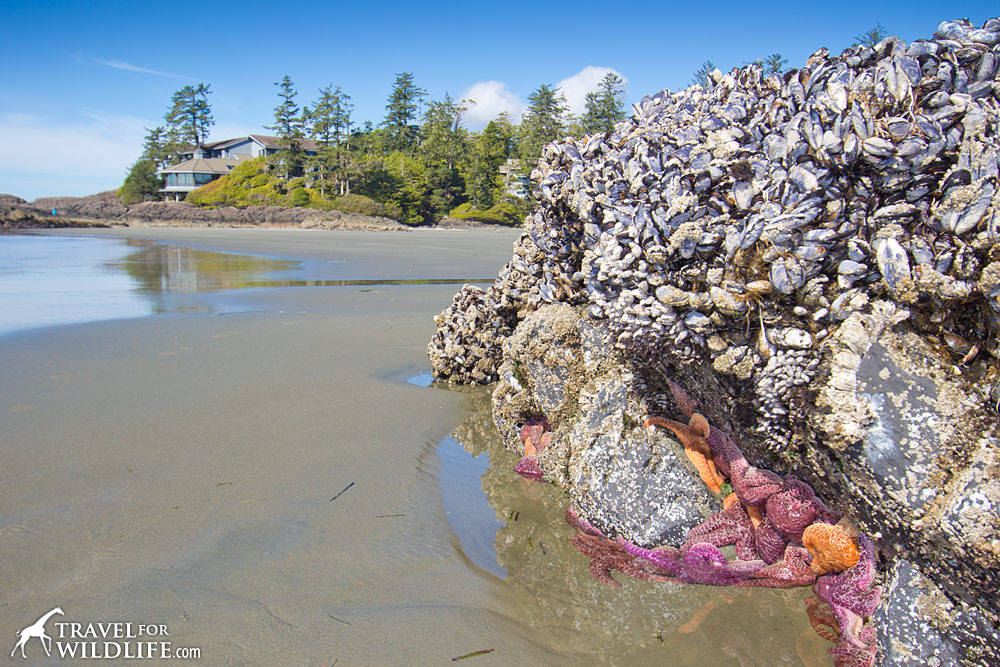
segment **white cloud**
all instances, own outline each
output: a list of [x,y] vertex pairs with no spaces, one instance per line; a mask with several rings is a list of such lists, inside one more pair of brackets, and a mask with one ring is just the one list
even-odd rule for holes
[[[579,117],[585,111],[586,94],[597,90],[601,81],[607,73],[611,72],[623,76],[612,68],[592,66],[586,67],[572,76],[558,82],[555,87],[562,92],[566,98],[569,108],[569,113]],[[626,85],[627,80],[622,77]]]
[[107,61],[95,58],[94,61],[100,64],[113,68],[159,76],[184,79],[191,78],[183,75],[159,71],[134,65],[121,61]]
[[[0,172],[9,175],[0,182],[0,191],[19,187],[21,191],[9,193],[31,199],[43,192],[47,195],[58,194],[78,196],[118,187],[124,179],[128,168],[140,155],[146,127],[155,124],[131,116],[82,112],[84,119],[78,122],[47,123],[35,116],[24,114],[6,114],[0,115],[0,159]],[[67,177],[72,177],[83,191],[53,192],[46,182],[69,184]],[[10,178],[14,174],[31,175],[31,186],[25,191],[26,182]]]
[[510,91],[506,83],[495,81],[487,81],[474,83],[462,93],[459,99],[472,101],[466,103],[469,108],[463,119],[463,124],[471,130],[476,131],[483,129],[488,122],[504,112],[508,113],[512,122],[518,122],[526,106],[515,94]]

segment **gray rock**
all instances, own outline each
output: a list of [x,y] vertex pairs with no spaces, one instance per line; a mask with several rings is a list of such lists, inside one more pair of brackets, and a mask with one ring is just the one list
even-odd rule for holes
[[974,666],[995,664],[1000,653],[1000,634],[974,607],[950,602],[941,590],[919,572],[909,560],[897,559],[886,576],[882,604],[872,617],[883,652],[882,667],[912,667],[965,665]]
[[666,437],[641,427],[642,414],[635,414],[640,405],[630,394],[627,377],[612,374],[593,380],[581,394],[579,416],[568,435],[573,453],[569,467],[571,481],[570,494],[574,503],[594,525],[609,535],[617,535],[642,546],[681,545],[689,530],[701,522],[712,510],[714,502],[693,467],[686,464],[681,446]]
[[583,515],[602,531],[647,546],[682,543],[687,532],[717,506],[677,443],[662,434],[640,426],[649,410],[636,396],[632,376],[621,368],[610,345],[611,335],[606,326],[587,317],[583,310],[561,304],[545,305],[524,319],[503,345],[503,359],[499,369],[500,380],[494,392],[494,420],[509,447],[520,448],[518,432],[528,418],[545,415],[554,431],[551,443],[538,457],[539,466],[551,480],[569,484],[571,498]]

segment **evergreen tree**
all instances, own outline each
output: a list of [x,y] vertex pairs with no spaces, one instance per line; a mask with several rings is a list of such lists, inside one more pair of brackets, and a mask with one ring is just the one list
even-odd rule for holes
[[526,161],[525,167],[530,169],[539,158],[543,147],[548,143],[560,137],[565,126],[568,107],[563,94],[547,84],[543,84],[528,97],[529,105],[521,126],[521,139],[519,143],[520,157]]
[[141,158],[132,165],[123,185],[119,189],[117,194],[123,204],[128,205],[159,198],[159,191],[163,184],[162,179],[157,176],[157,164],[153,159]]
[[420,132],[420,153],[424,160],[426,172],[425,176],[429,189],[430,205],[435,214],[444,215],[465,199],[465,182],[459,170],[459,160],[464,161],[467,150],[467,133],[460,127],[461,119],[467,108],[446,94],[443,101],[430,101]]
[[166,124],[177,142],[185,142],[197,147],[204,143],[208,136],[208,128],[215,124],[207,98],[210,91],[210,84],[200,83],[196,86],[186,86],[172,95],[172,106],[165,115]]
[[311,122],[311,136],[324,144],[344,145],[350,132],[351,124],[351,113],[354,107],[349,101],[352,97],[342,91],[339,85],[334,90],[331,84],[319,91],[321,95],[310,114]]
[[887,30],[881,23],[877,22],[872,28],[856,36],[853,46],[861,45],[871,47],[875,46],[888,36]]
[[711,78],[711,74],[717,67],[709,60],[704,62],[700,68],[695,72],[689,86],[699,85],[708,88],[712,87],[714,83]]
[[311,136],[321,144],[316,155],[309,159],[322,195],[325,196],[328,186],[337,194],[342,195],[350,194],[350,166],[349,143],[353,105],[349,103],[350,96],[342,91],[338,85],[334,90],[331,84],[320,90],[320,96],[311,112]]
[[623,80],[616,72],[608,72],[600,82],[598,90],[587,93],[585,100],[585,110],[581,122],[583,132],[590,134],[601,132],[611,131],[616,123],[622,120],[626,117],[624,105],[625,89]]
[[397,74],[392,91],[387,101],[385,119],[382,124],[387,130],[390,150],[408,150],[415,144],[417,136],[417,128],[414,124],[417,118],[418,104],[426,94],[425,90],[417,87],[414,83],[412,73],[405,72]]
[[761,61],[759,61],[763,69],[764,75],[768,76],[772,74],[782,74],[785,70],[788,63],[788,60],[782,57],[780,53],[773,53],[765,58]]
[[281,81],[274,84],[279,87],[278,95],[281,101],[274,109],[275,125],[265,127],[276,132],[280,143],[284,149],[274,155],[274,164],[278,165],[284,172],[287,179],[301,175],[304,156],[300,141],[303,137],[305,128],[305,119],[301,110],[294,99],[297,95],[290,77],[286,74]]
[[175,164],[180,161],[180,151],[182,147],[176,139],[176,133],[170,133],[165,126],[158,126],[152,129],[146,128],[147,134],[144,140],[141,158],[152,160],[157,167],[161,168]]
[[471,151],[472,157],[467,178],[467,194],[473,205],[480,210],[489,209],[499,201],[506,186],[501,179],[500,168],[513,153],[513,142],[515,131],[505,113],[496,119],[490,121],[477,138]]
[[289,76],[285,75],[281,81],[274,84],[280,88],[278,95],[281,100],[274,110],[275,125],[269,126],[264,126],[268,129],[274,130],[280,139],[290,144],[303,137],[305,122],[302,112],[295,100],[297,93],[294,89],[294,85]]

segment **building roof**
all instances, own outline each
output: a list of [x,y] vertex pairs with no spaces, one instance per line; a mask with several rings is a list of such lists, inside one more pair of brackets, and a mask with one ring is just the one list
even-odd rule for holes
[[[283,148],[280,137],[267,135],[259,135],[255,134],[249,136],[257,141],[267,148]],[[297,140],[302,149],[308,151],[314,151],[319,148],[319,144],[312,139],[301,138]]]
[[161,173],[195,173],[228,174],[237,165],[244,161],[247,158],[239,157],[234,158],[197,158],[191,159],[161,170]]
[[[203,143],[202,148],[209,151],[222,149],[232,145],[252,139],[266,148],[279,149],[283,148],[280,137],[268,135],[252,134],[224,140]],[[307,151],[316,151],[320,146],[317,142],[311,139],[301,138],[298,141],[301,148]],[[184,153],[192,153],[198,148],[193,145],[186,145],[181,152]]]

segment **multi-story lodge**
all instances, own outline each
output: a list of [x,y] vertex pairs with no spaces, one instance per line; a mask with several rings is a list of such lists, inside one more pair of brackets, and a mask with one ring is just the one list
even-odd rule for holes
[[[266,155],[271,155],[282,149],[279,137],[263,135],[248,135],[248,136],[203,144],[182,154],[183,161],[160,171],[165,179],[165,185],[161,191],[176,198],[231,172],[233,168],[243,161]],[[318,146],[315,141],[308,139],[298,139],[299,144],[307,155],[315,155]]]

